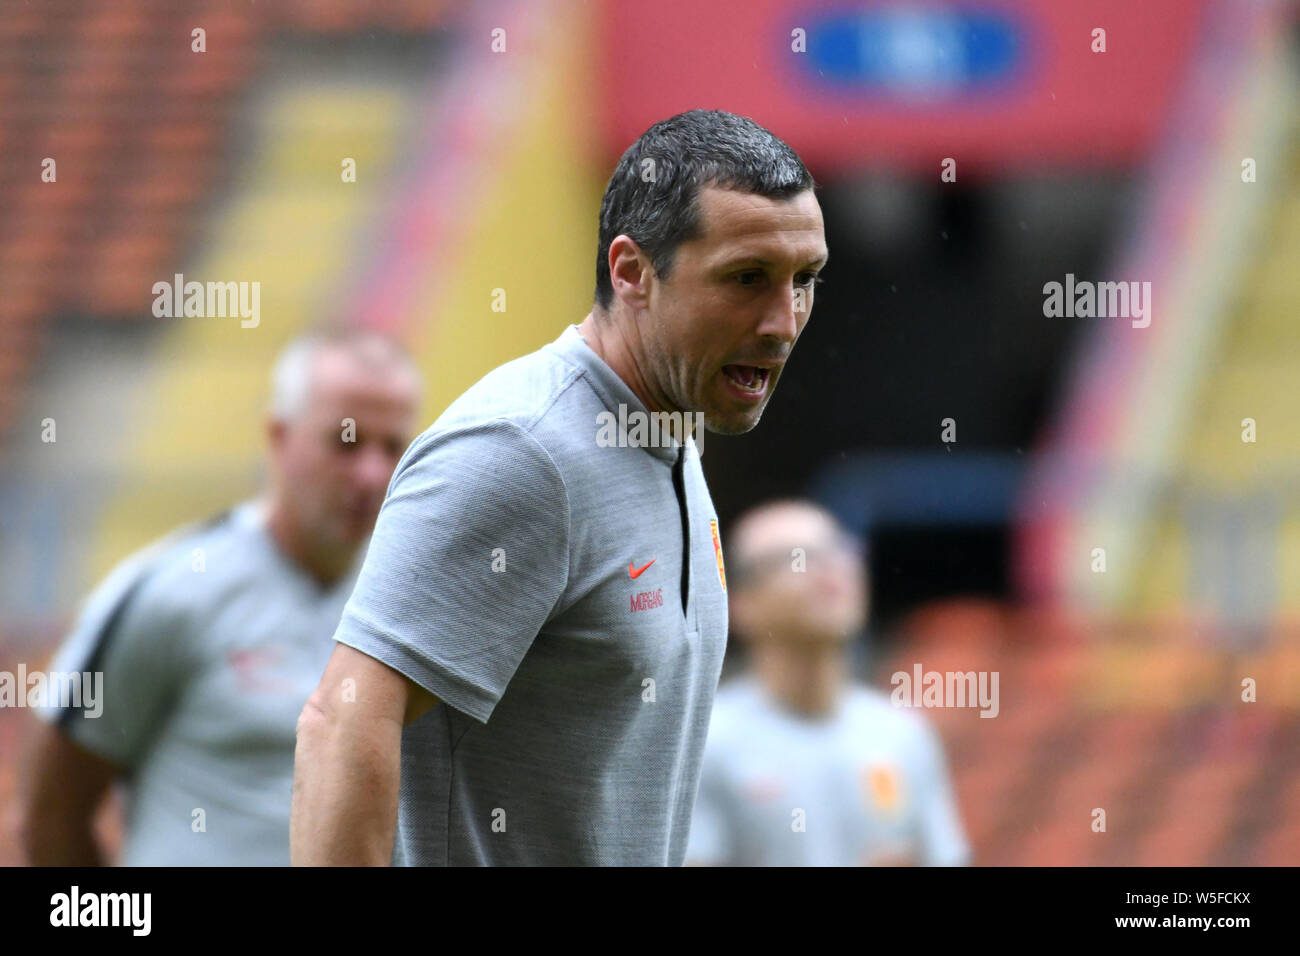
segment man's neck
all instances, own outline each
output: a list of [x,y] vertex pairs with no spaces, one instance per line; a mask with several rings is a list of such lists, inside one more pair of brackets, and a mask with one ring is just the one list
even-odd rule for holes
[[648,412],[664,411],[664,405],[653,396],[642,371],[637,349],[628,341],[622,326],[607,315],[603,321],[598,319],[594,309],[584,319],[578,328],[581,335],[594,352],[617,374],[643,404]]
[[339,581],[350,567],[353,555],[331,554],[311,548],[297,529],[286,509],[271,503],[267,509],[267,529],[273,542],[286,558],[314,580],[321,588],[328,589]]
[[847,661],[845,644],[837,641],[820,641],[797,638],[792,640],[768,639],[753,646],[754,671],[761,685],[783,707],[807,719],[822,719],[832,713],[846,681]]
[[[648,385],[642,370],[643,363],[638,357],[644,353],[626,338],[622,325],[606,315],[603,320],[597,319],[594,308],[577,328],[589,346],[623,381],[651,414],[674,411],[666,399],[656,396]],[[688,416],[669,417],[666,424],[676,442],[684,445],[691,432]]]

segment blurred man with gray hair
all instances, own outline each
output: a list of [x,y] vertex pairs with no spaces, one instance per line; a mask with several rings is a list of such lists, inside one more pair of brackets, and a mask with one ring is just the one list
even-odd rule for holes
[[77,707],[47,705],[24,780],[19,834],[32,864],[87,865],[105,862],[92,828],[97,809],[114,780],[126,780],[129,796],[121,863],[128,865],[287,865],[296,722],[334,647],[330,636],[350,592],[391,475],[414,431],[420,391],[419,373],[401,346],[372,331],[342,330],[313,333],[288,345],[274,367],[268,428],[269,479],[265,494],[205,523],[178,530],[118,566],[90,597],[50,670],[103,673],[102,715]]
[[858,544],[828,512],[808,501],[788,500],[765,504],[745,513],[731,529],[728,556],[732,629],[750,649],[753,671],[720,687],[712,715],[687,855],[687,863],[747,866],[957,865],[968,862],[970,853],[957,813],[938,736],[920,714],[892,706],[889,694],[852,683],[849,673],[849,644],[866,623],[868,604],[864,563]]

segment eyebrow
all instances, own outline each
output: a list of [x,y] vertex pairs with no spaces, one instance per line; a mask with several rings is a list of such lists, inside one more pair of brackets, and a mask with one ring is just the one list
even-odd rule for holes
[[[723,268],[731,268],[748,264],[755,264],[767,267],[774,266],[773,262],[760,256],[741,256],[726,261],[722,264]],[[824,257],[820,257],[805,264],[804,268],[823,268],[829,260],[829,254]]]

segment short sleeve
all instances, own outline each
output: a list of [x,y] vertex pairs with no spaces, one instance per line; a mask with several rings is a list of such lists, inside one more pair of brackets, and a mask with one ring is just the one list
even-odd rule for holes
[[723,771],[721,758],[716,746],[706,742],[699,789],[692,817],[685,860],[688,865],[731,865],[734,861],[734,839],[732,833],[732,822],[735,818],[735,812],[727,797],[727,784]]
[[394,474],[355,587],[334,637],[408,676],[446,704],[486,723],[530,646],[563,595],[568,581],[569,513],[565,483],[546,449],[521,427],[504,419],[460,429],[422,435],[409,449]]
[[154,576],[155,563],[143,565],[131,562],[119,567],[87,600],[78,620],[44,672],[45,694],[38,714],[88,750],[124,767],[134,767],[142,760],[185,679],[186,670],[179,642],[184,638],[184,625],[169,596],[161,591]]
[[929,866],[962,866],[970,863],[970,850],[961,822],[948,772],[941,742],[936,731],[926,722],[922,727],[919,770],[921,781],[919,826],[920,830],[921,862]]

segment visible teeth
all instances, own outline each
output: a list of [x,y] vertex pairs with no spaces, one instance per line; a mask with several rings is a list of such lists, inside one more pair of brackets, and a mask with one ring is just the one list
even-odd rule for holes
[[750,366],[729,366],[733,371],[727,374],[740,388],[750,391],[761,391],[765,384],[768,370]]

